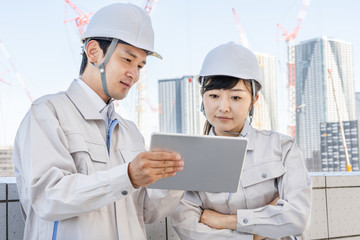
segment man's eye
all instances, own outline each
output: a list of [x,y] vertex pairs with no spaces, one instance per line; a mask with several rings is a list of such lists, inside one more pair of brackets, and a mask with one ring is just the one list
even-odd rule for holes
[[218,96],[214,94],[213,94],[208,95],[212,98],[217,98]]
[[235,100],[237,100],[241,99],[241,98],[237,96],[235,96],[231,97]]
[[144,66],[138,65],[138,69],[141,70],[143,67]]
[[124,58],[124,62],[125,61],[130,63],[132,61],[130,59],[126,58]]

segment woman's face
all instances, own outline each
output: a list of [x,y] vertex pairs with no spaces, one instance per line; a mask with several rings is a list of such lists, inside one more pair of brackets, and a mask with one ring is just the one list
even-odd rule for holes
[[206,91],[203,96],[203,100],[205,112],[208,119],[215,128],[215,134],[222,136],[235,136],[232,134],[224,132],[225,131],[240,133],[244,125],[244,122],[249,111],[251,107],[252,99],[252,95],[251,93],[245,84],[241,79],[232,89],[217,89]]

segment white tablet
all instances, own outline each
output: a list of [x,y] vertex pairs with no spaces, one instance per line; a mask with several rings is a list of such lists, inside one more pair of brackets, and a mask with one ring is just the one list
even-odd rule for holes
[[218,192],[236,192],[237,190],[246,154],[248,141],[246,138],[238,137],[206,136],[208,135],[198,136],[179,134],[153,133],[151,137],[150,151],[172,151],[180,153],[185,163],[183,171],[177,173],[175,176],[161,179],[154,183],[147,186],[148,188],[163,189],[169,189],[195,191]]

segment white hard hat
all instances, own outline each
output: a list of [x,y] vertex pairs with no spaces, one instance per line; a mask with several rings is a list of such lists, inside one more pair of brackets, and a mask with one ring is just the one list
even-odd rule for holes
[[252,79],[257,81],[261,86],[263,85],[262,81],[260,77],[260,69],[259,65],[258,60],[255,54],[250,50],[241,45],[237,44],[233,42],[228,42],[230,43],[223,44],[211,50],[204,59],[202,67],[199,76],[201,77],[221,75],[226,76],[230,76],[243,79]]
[[94,14],[89,23],[86,30],[81,38],[83,41],[88,38],[115,38],[123,41],[135,47],[148,51],[150,56],[151,55],[162,58],[158,53],[154,52],[154,33],[149,15],[141,8],[132,4],[115,3],[104,7],[99,10]]

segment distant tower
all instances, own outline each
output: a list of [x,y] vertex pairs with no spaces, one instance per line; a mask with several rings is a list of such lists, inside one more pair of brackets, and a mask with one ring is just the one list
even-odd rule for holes
[[310,171],[321,171],[320,144],[320,122],[338,122],[338,118],[336,109],[331,80],[328,75],[328,69],[331,69],[336,91],[337,101],[341,107],[340,114],[342,121],[355,120],[354,88],[353,83],[352,44],[341,40],[333,39],[326,37],[323,37],[304,41],[295,46],[296,107],[296,135],[297,141],[306,159],[308,167]]
[[257,104],[255,105],[254,120],[255,126],[256,128],[269,130],[278,131],[277,107],[276,76],[276,68],[275,57],[263,53],[259,53],[255,55],[257,55],[260,67],[260,76],[263,82],[263,86],[261,90],[260,97]]
[[161,132],[194,134],[201,135],[205,119],[200,111],[201,102],[200,85],[196,80],[196,76],[184,76],[180,78],[159,80],[159,98],[160,112],[159,119],[160,125],[159,127]]

